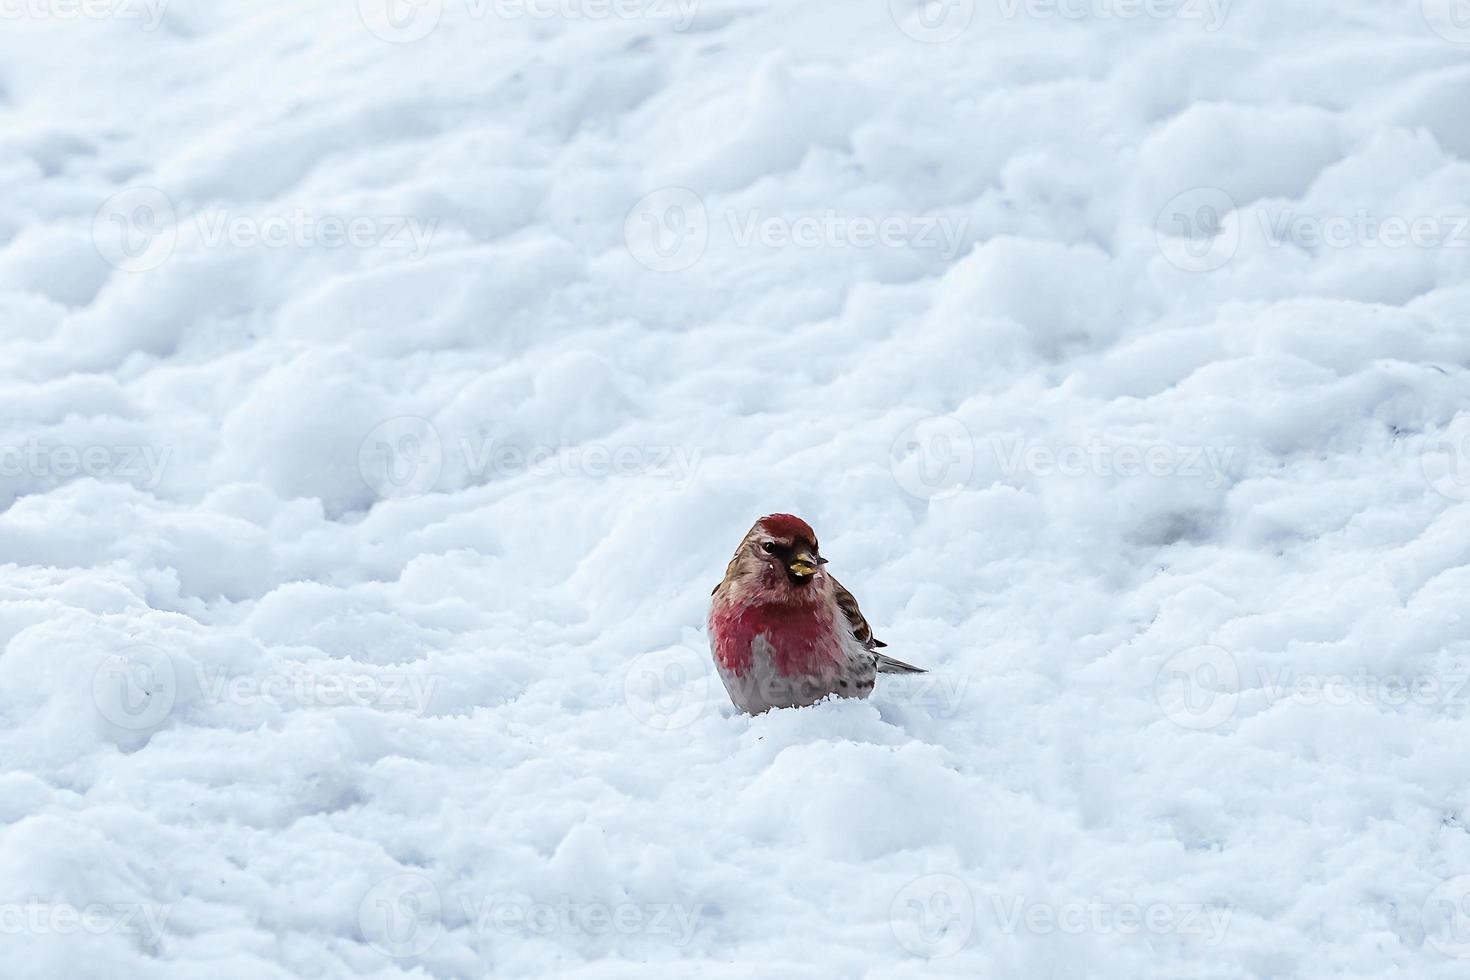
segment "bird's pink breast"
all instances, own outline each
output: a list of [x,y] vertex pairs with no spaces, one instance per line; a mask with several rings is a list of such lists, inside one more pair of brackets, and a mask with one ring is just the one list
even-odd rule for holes
[[711,611],[710,626],[716,659],[722,667],[738,676],[749,671],[755,638],[764,635],[771,647],[774,666],[781,675],[789,676],[825,673],[842,660],[843,656],[830,611],[820,604],[758,604],[760,605],[718,607]]

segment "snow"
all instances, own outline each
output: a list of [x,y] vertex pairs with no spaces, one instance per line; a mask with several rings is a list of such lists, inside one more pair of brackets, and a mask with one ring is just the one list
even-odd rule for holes
[[[276,0],[0,0],[0,639],[0,933],[7,978],[638,977],[1462,978],[1470,952],[1470,621],[1463,616],[1470,555],[1470,31],[1450,0],[951,0],[950,4],[668,0]],[[738,717],[713,673],[703,627],[710,589],[751,521],[773,510],[802,514],[893,654],[933,673],[881,680],[874,699]]]

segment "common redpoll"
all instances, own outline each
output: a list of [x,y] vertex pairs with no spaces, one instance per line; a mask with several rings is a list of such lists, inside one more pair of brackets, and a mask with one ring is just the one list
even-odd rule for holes
[[815,534],[806,522],[790,514],[774,514],[761,518],[746,535],[728,565],[723,581],[714,590],[708,624],[717,671],[737,708],[753,715],[775,707],[807,706],[827,696],[866,698],[873,690],[877,673],[913,674],[926,671],[877,652],[886,645],[875,638],[853,595],[825,570]]

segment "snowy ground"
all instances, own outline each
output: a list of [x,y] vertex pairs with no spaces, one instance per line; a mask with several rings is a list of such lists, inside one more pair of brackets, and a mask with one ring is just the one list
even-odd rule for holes
[[[0,968],[7,978],[535,977],[1462,978],[1470,967],[1470,414],[1470,17],[1451,0],[850,0],[420,0],[0,0]],[[885,679],[873,700],[739,718],[712,675],[702,626],[710,590],[752,519],[778,509],[802,514],[896,656],[935,668],[925,679]]]

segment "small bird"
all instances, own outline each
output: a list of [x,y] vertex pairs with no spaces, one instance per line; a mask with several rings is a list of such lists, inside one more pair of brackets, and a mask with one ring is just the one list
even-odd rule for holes
[[875,638],[853,595],[823,568],[828,560],[820,556],[816,536],[806,521],[789,514],[771,514],[755,522],[730,561],[723,580],[714,590],[708,624],[716,668],[736,708],[755,715],[775,707],[807,706],[833,694],[843,697],[866,698],[872,693],[877,673],[916,674],[926,671],[878,652],[885,644]]

